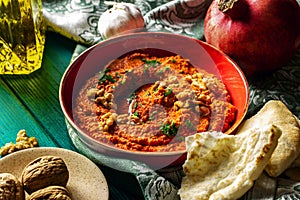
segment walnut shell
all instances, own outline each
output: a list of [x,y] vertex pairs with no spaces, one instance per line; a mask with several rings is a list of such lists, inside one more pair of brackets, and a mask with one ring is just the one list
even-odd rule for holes
[[0,199],[7,200],[24,200],[25,198],[25,194],[22,185],[18,179],[13,175],[9,173],[0,173]]
[[71,200],[69,193],[66,188],[65,188],[61,186],[48,186],[48,187],[38,190],[34,192],[29,196],[25,199],[28,200],[45,200],[43,199],[52,200]]
[[33,192],[46,187],[49,186],[54,185],[61,186],[65,187],[68,181],[69,177],[69,172],[67,166],[63,160],[62,158],[54,156],[43,156],[34,160],[27,165],[24,169],[22,173],[21,178],[23,185],[24,189],[30,194]]

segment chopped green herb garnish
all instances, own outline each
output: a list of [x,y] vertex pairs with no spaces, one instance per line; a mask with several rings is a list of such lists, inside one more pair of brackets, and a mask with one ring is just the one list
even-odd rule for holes
[[192,127],[193,125],[189,119],[188,121],[187,119],[186,124],[188,127]]
[[100,72],[98,79],[100,81],[105,77],[106,73],[110,71],[110,70],[111,69],[108,68],[104,69],[104,70]]
[[144,69],[143,70],[144,72],[152,66],[148,65],[144,65]]
[[166,65],[165,68],[166,71],[170,69],[172,67],[170,65]]
[[121,84],[125,84],[126,80],[126,78],[123,78],[121,82]]
[[135,110],[137,108],[138,104],[139,103],[135,101],[133,107]]
[[186,126],[195,131],[198,130],[196,128],[189,119],[185,121],[187,122],[186,123],[185,122]]
[[137,97],[136,94],[137,93],[134,93],[130,95],[129,98],[127,98],[128,103],[130,103]]
[[157,60],[151,60],[143,59],[141,60],[145,63],[144,68],[144,72],[151,67],[157,67],[157,65],[161,64],[161,62]]
[[161,69],[157,71],[156,74],[157,75],[161,75],[163,72],[163,70]]
[[170,123],[172,124],[163,124],[161,128],[159,129],[161,130],[163,134],[167,135],[168,137],[175,136],[177,134],[178,128],[174,122]]
[[164,94],[165,97],[171,94],[172,93],[172,89],[171,88],[167,88],[167,89]]
[[116,78],[121,78],[121,76],[117,71],[115,74]]
[[142,59],[142,61],[146,64],[150,65],[154,67],[158,65],[159,64],[161,64],[161,62],[157,60],[150,60]]
[[133,113],[134,116],[139,117],[139,113],[137,111]]
[[115,82],[117,81],[114,79],[113,78],[111,75],[106,75],[106,79],[109,80],[109,81],[114,83]]
[[110,72],[110,69],[108,68],[104,69],[106,70],[101,71],[100,75],[99,73],[99,77],[98,79],[100,83],[102,83],[106,81],[107,80],[113,83],[117,81],[109,74],[106,73]]

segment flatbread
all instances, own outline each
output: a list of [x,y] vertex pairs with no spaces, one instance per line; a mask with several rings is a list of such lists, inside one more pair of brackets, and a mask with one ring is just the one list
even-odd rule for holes
[[256,127],[263,127],[268,126],[272,124],[278,126],[282,131],[282,136],[280,137],[278,145],[273,154],[265,170],[270,176],[275,177],[279,176],[280,174],[290,166],[300,153],[300,129],[298,121],[288,108],[280,101],[276,100],[268,101],[258,113],[249,119],[244,122],[238,129],[237,134],[246,131],[251,128]]
[[290,167],[294,167],[292,168],[296,167],[300,168],[300,153],[298,156],[293,162]]
[[[295,168],[300,168],[300,152],[298,156],[295,160],[294,160],[290,167]],[[295,116],[294,116],[297,121],[299,125],[300,128],[300,120]]]
[[251,129],[236,136],[232,135],[228,135],[218,132],[208,132],[198,133],[192,136],[186,137],[187,159],[183,165],[183,169],[186,175],[182,180],[181,187],[178,192],[182,200],[210,200],[214,199],[231,200],[237,199],[247,192],[252,186],[254,181],[258,178],[267,164],[277,144],[279,138],[281,134],[281,130],[275,126],[269,126],[267,127]]

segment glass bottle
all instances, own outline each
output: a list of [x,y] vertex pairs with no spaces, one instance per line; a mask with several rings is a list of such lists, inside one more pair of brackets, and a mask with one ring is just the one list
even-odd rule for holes
[[43,20],[42,9],[42,0],[0,0],[0,74],[28,74],[40,68],[41,66],[45,40],[45,24]]

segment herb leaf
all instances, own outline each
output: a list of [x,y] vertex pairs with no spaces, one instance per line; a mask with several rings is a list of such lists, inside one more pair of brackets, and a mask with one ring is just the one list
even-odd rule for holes
[[102,70],[99,75],[98,80],[100,81],[105,77],[106,73],[110,71],[110,70],[111,69],[107,68],[103,70]]
[[171,94],[172,93],[172,89],[171,88],[167,88],[167,89],[164,94],[165,97]]
[[175,136],[177,134],[178,128],[174,122],[170,123],[172,124],[163,124],[160,129],[161,130],[163,134],[167,135],[168,137]]
[[136,97],[137,99],[137,97],[136,93],[132,93],[129,97],[128,99],[127,97],[127,102],[130,104]]
[[133,113],[133,116],[140,117],[138,112],[137,111]]
[[99,78],[98,79],[100,84],[106,81],[107,80],[108,80],[113,83],[117,81],[114,79],[113,78],[110,74],[106,74],[111,71],[109,70],[111,69],[107,68],[102,71],[101,72],[99,75]]
[[144,63],[154,67],[159,64],[161,64],[161,62],[157,60],[150,60],[142,59],[142,60]]
[[185,125],[193,131],[197,131],[197,130],[196,126],[192,124],[192,123],[189,119],[187,120],[186,120],[185,124],[187,124]]

